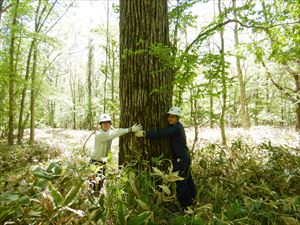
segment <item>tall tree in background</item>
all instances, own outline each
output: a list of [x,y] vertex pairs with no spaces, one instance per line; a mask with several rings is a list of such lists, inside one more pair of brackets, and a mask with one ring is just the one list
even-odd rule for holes
[[103,71],[105,76],[104,82],[104,86],[103,91],[104,89],[103,100],[103,111],[106,112],[107,98],[107,88],[108,72],[109,54],[110,44],[109,27],[109,22],[110,24],[109,17],[110,19],[109,14],[110,10],[109,4],[109,0],[107,1],[106,22],[106,43],[105,50],[106,54],[105,61],[105,70]]
[[[225,55],[224,35],[224,28],[222,27],[219,32],[220,34],[220,44],[221,42],[220,51],[220,55],[221,57],[220,64],[222,87],[222,106],[220,120],[220,125],[222,141],[222,144],[225,145],[227,144],[226,138],[225,125],[225,118],[227,99],[227,89],[226,82]],[[220,16],[222,14],[221,1],[222,0],[218,0],[218,8]]]
[[[279,1],[272,3],[261,1],[264,21],[268,27],[262,31],[264,31],[269,39],[271,51],[267,58],[277,63],[281,66],[284,71],[286,71],[288,76],[293,78],[294,82],[293,86],[284,86],[274,79],[265,62],[263,57],[259,57],[261,62],[267,73],[267,77],[278,90],[289,100],[294,104],[296,113],[296,129],[300,130],[300,64],[299,56],[300,54],[300,43],[299,39],[300,33],[299,18],[300,20],[299,11],[299,1]],[[274,26],[277,22],[280,26]]]
[[15,59],[15,50],[16,30],[18,16],[19,0],[16,0],[16,1],[13,8],[13,14],[10,32],[10,36],[9,57],[9,112],[8,133],[8,143],[9,145],[13,145],[14,135],[14,116],[15,106],[14,95],[15,89],[14,91],[15,85],[16,74]]
[[87,87],[88,91],[87,114],[87,124],[89,129],[91,130],[93,127],[93,123],[94,123],[93,119],[92,102],[92,85],[93,69],[94,51],[94,47],[92,41],[92,40],[89,41],[88,50],[88,56],[87,75]]
[[[239,48],[239,41],[238,28],[238,24],[239,23],[235,22],[234,31],[235,49],[237,50],[236,57],[236,63],[238,75],[239,84],[240,102],[241,112],[240,110],[241,115],[242,125],[243,128],[248,128],[250,127],[250,123],[248,111],[248,107],[247,100],[245,83],[241,66],[241,58]],[[236,4],[236,0],[233,0],[233,6],[234,18],[237,22],[238,16],[237,18]]]
[[24,117],[25,105],[26,93],[28,89],[28,85],[30,76],[30,72],[32,56],[33,51],[36,39],[34,37],[30,45],[27,57],[26,67],[25,71],[24,84],[22,90],[20,106],[19,115],[18,130],[17,141],[20,145],[23,137],[24,125],[23,121]]
[[[172,97],[172,78],[170,74],[169,68],[159,56],[164,51],[168,54],[164,47],[169,47],[168,5],[166,0],[120,0],[120,81],[119,85],[120,91],[120,108],[121,112],[120,119],[120,127],[128,127],[137,122],[142,124],[145,130],[149,130],[159,128],[166,126],[165,113],[171,105]],[[162,140],[155,140],[150,142],[148,139],[136,139],[129,135],[125,135],[120,138],[119,147],[119,163],[122,164],[131,156],[140,157],[147,160],[154,156],[158,156],[163,152],[169,154],[166,147],[166,143]]]
[[[33,56],[32,63],[31,82],[31,86],[30,107],[30,132],[29,143],[32,144],[34,143],[35,133],[35,107],[36,103],[37,87],[37,82],[38,78],[37,76],[38,54],[38,45],[40,41],[38,40],[36,36],[33,39]],[[52,3],[44,2],[42,0],[38,0],[37,7],[35,11],[34,27],[34,31],[36,35],[40,34],[54,7],[57,2],[57,0],[56,0]]]
[[77,85],[79,83],[77,77],[76,70],[72,70],[71,63],[70,61],[69,84],[71,97],[72,101],[72,129],[76,129],[77,127],[76,119],[77,115],[76,113],[77,109],[77,97],[76,93],[78,92]]

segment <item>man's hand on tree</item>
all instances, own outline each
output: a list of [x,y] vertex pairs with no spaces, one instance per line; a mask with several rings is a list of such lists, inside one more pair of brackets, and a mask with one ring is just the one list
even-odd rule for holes
[[135,132],[134,133],[142,130],[143,128],[141,124],[134,124],[133,126],[129,128],[130,133],[131,132]]

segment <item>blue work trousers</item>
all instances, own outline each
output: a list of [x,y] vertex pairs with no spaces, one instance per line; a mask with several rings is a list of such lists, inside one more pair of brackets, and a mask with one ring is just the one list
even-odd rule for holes
[[173,162],[173,168],[174,172],[179,172],[179,176],[183,177],[185,179],[180,181],[176,181],[176,186],[177,198],[182,208],[185,208],[193,204],[193,201],[196,195],[196,190],[194,182],[190,172],[190,158],[188,154],[186,157],[178,158],[174,159]]

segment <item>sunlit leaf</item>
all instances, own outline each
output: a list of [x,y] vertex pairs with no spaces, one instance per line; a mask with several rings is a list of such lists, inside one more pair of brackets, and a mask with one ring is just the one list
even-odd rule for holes
[[155,167],[152,167],[153,171],[153,175],[156,175],[162,177],[164,176],[164,173],[162,171]]
[[136,200],[141,208],[145,210],[150,211],[150,209],[146,203],[139,199],[136,199]]
[[70,191],[69,191],[65,197],[65,200],[63,204],[66,205],[67,205],[71,204],[73,200],[75,200],[76,197],[78,193],[84,182],[83,181],[79,181],[77,185],[72,187]]
[[165,185],[159,185],[159,187],[163,189],[164,192],[168,195],[172,194],[171,193],[170,189]]
[[10,194],[6,194],[1,197],[2,200],[5,201],[10,202],[15,201],[19,199],[19,194],[12,193]]
[[60,192],[56,189],[53,186],[50,182],[48,182],[48,186],[50,190],[51,195],[56,205],[56,206],[61,207],[63,203],[64,199]]

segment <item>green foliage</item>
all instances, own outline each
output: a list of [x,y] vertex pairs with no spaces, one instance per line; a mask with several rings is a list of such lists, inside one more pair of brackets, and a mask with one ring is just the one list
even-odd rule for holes
[[[6,171],[1,167],[2,175],[0,185],[0,223],[13,222],[21,224],[34,224],[38,223],[59,224],[112,224],[127,225],[146,224],[153,225],[182,224],[191,225],[214,224],[298,224],[300,205],[299,185],[300,179],[300,163],[299,150],[282,146],[275,147],[269,142],[256,147],[252,147],[237,141],[227,148],[213,144],[198,150],[193,160],[192,171],[198,190],[194,205],[185,211],[179,211],[174,192],[174,181],[179,179],[170,166],[166,172],[156,167],[146,170],[137,170],[130,166],[121,168],[113,162],[111,155],[106,167],[106,173],[105,188],[99,193],[93,192],[90,186],[90,180],[99,167],[82,162],[54,161],[37,165],[23,161],[22,172],[16,168]],[[23,151],[20,157],[37,153]],[[161,161],[153,160],[160,165]],[[7,158],[8,163],[12,160],[14,159]]]
[[242,144],[239,140],[229,148],[216,145],[209,146],[198,153],[197,161],[192,162],[199,167],[194,167],[197,183],[202,184],[198,192],[200,202],[204,205],[208,205],[212,204],[215,215],[216,222],[221,223],[228,221],[239,224],[239,223],[256,224],[260,223],[279,224],[284,224],[284,217],[288,215],[287,217],[294,221],[299,220],[299,204],[297,203],[299,196],[299,185],[300,179],[299,168],[300,162],[299,149],[292,149],[281,146],[277,147],[272,146],[270,142],[255,148]]
[[170,9],[169,13],[170,23],[171,26],[178,27],[176,28],[180,30],[179,31],[184,33],[186,32],[188,27],[195,27],[197,16],[193,15],[192,11],[191,13],[191,8],[198,2],[196,1],[184,0],[182,1],[177,1],[177,5],[176,5]]

